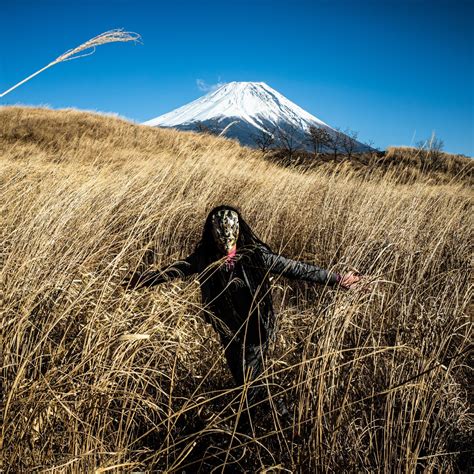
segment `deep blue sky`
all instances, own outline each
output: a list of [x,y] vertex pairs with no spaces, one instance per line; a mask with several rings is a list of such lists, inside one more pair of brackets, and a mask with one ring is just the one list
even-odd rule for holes
[[376,146],[409,145],[434,133],[444,140],[446,151],[474,156],[474,123],[473,98],[474,80],[473,35],[474,1],[411,0],[345,1],[263,1],[134,1],[0,0],[0,87],[2,91],[70,49],[106,30],[120,27],[142,34],[143,45],[113,44],[101,46],[93,56],[55,66],[0,100],[0,104],[44,104],[55,108],[72,107],[114,112],[137,121],[144,121],[176,108],[204,94],[196,82],[263,81],[330,125],[357,130],[362,141],[373,140]]

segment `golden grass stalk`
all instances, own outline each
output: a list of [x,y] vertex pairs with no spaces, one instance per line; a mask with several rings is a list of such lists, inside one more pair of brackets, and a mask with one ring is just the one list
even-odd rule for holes
[[[276,467],[283,472],[467,472],[473,422],[469,409],[468,347],[472,338],[472,237],[474,196],[470,184],[470,160],[446,156],[445,174],[416,172],[416,150],[394,148],[387,154],[399,167],[362,180],[349,167],[331,167],[302,172],[262,160],[262,154],[222,138],[134,125],[119,119],[80,112],[6,107],[0,109],[0,348],[0,382],[4,396],[0,409],[0,449],[5,473],[38,471],[56,473],[136,471],[157,472],[221,472],[225,466],[234,471],[266,472]],[[198,241],[208,209],[221,202],[237,205],[260,237],[278,252],[342,271],[352,267],[371,276],[370,291],[340,292],[275,277],[272,283],[278,330],[259,382],[266,387],[270,404],[258,408],[253,431],[240,429],[235,421],[242,410],[241,388],[233,386],[220,342],[210,326],[203,322],[199,287],[194,278],[173,281],[150,289],[123,291],[122,278],[136,268],[158,267],[187,255]],[[278,401],[283,396],[291,415],[288,425],[278,414]],[[410,184],[401,184],[397,174],[411,175]]]
[[67,51],[41,69],[32,74],[7,90],[0,95],[0,99],[23,84],[27,82],[47,69],[59,63],[76,59],[94,54],[96,47],[109,43],[118,42],[128,42],[130,41],[139,42],[141,38],[139,34],[134,32],[128,32],[121,29],[115,29],[103,33],[89,40],[75,48]]
[[235,121],[233,121],[226,126],[219,134],[219,136],[225,136],[226,132],[234,125],[240,122],[237,120]]
[[150,335],[146,334],[126,334],[119,337],[119,341],[131,341],[146,340],[150,338]]

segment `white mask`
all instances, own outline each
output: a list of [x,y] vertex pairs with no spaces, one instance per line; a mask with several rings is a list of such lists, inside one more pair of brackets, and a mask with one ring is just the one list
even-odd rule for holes
[[212,217],[212,234],[217,245],[223,252],[227,254],[231,252],[236,246],[239,234],[239,222],[238,215],[236,212],[229,209],[224,209],[216,212]]

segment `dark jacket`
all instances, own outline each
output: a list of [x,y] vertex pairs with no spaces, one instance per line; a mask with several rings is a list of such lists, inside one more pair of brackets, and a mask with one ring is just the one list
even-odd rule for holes
[[205,255],[199,248],[184,260],[176,262],[157,271],[149,271],[131,278],[130,286],[137,288],[146,286],[150,287],[175,278],[181,278],[197,273],[201,288],[202,300],[207,321],[211,323],[220,335],[224,343],[232,339],[241,341],[251,345],[266,343],[272,334],[274,319],[274,313],[268,276],[271,273],[293,279],[297,279],[332,286],[337,284],[340,278],[338,274],[329,272],[314,265],[289,259],[272,252],[264,245],[257,245],[251,252],[258,252],[258,259],[253,258],[250,253],[238,252],[233,263],[229,265],[225,263],[225,259],[216,255],[213,263],[209,264],[209,256]]

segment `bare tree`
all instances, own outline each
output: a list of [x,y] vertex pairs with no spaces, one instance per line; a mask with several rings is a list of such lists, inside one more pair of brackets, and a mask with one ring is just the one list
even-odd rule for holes
[[444,142],[433,133],[429,139],[419,141],[417,144],[418,148],[424,149],[431,152],[436,153],[440,153],[444,148]]
[[338,153],[342,147],[342,135],[343,135],[340,129],[335,129],[334,133],[331,134],[328,146],[332,151],[334,154],[334,159],[336,162]]
[[374,140],[367,140],[362,143],[370,150],[370,151],[378,153],[380,152],[380,150],[375,144]]
[[278,127],[276,132],[279,146],[285,154],[286,158],[291,161],[293,158],[296,151],[301,148],[301,144],[297,138],[297,129],[292,125],[288,125],[284,127],[286,128]]
[[222,132],[221,128],[216,120],[212,120],[205,123],[200,121],[196,122],[194,126],[196,131],[199,133],[203,133],[211,135],[218,135]]
[[382,157],[383,159],[383,154],[381,157],[381,150],[376,146],[374,141],[372,140],[368,140],[362,143],[367,147],[367,153],[369,158],[367,164],[371,167],[372,167],[379,162]]
[[275,131],[275,127],[272,131],[264,129],[262,129],[256,134],[252,135],[252,138],[257,148],[265,154],[275,143],[275,135],[276,129]]
[[358,132],[348,129],[346,129],[342,135],[341,133],[341,143],[342,147],[346,154],[349,160],[352,156],[352,155],[357,148],[357,142]]
[[422,162],[422,170],[426,171],[431,166],[435,170],[439,168],[442,162],[442,152],[444,148],[444,142],[440,138],[436,137],[434,131],[429,139],[418,141],[416,146],[420,151],[420,158]]
[[329,147],[330,143],[331,137],[327,130],[323,128],[318,127],[311,125],[308,130],[306,137],[305,143],[309,145],[312,149],[315,157],[325,148]]

